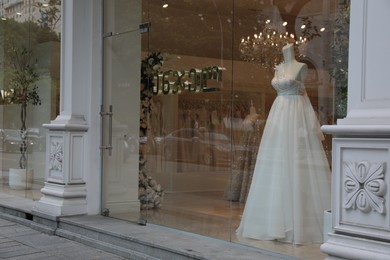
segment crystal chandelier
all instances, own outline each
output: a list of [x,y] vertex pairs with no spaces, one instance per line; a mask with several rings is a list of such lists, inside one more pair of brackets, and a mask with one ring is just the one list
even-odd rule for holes
[[257,34],[255,33],[253,37],[249,36],[242,39],[239,45],[239,49],[242,59],[246,61],[258,64],[265,68],[270,69],[274,68],[276,64],[278,64],[283,61],[282,50],[283,46],[289,43],[293,43],[295,48],[296,48],[295,53],[299,55],[298,47],[302,48],[307,42],[307,38],[297,37],[292,33],[286,32],[285,27],[288,23],[282,21],[277,7],[272,3],[272,20],[268,19],[265,22],[264,29]]
[[239,48],[241,54],[241,58],[247,61],[256,63],[261,65],[266,68],[273,68],[283,60],[282,51],[283,46],[289,43],[293,43],[296,49],[294,53],[299,54],[298,47],[306,43],[308,39],[300,37],[299,39],[295,39],[295,36],[292,34],[288,35],[288,31],[284,34],[279,33],[278,31],[273,29],[266,28],[258,35],[254,34],[253,38],[249,37],[242,39]]

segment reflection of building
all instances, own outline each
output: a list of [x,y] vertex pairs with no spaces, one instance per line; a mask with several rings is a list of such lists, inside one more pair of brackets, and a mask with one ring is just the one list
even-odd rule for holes
[[[49,7],[46,0],[36,0],[32,1],[20,0],[0,0],[0,18],[4,20],[5,19],[12,19],[18,22],[24,22],[29,21],[38,22],[38,20],[42,18],[42,14],[39,9],[36,3],[42,3],[42,10]],[[56,32],[59,32],[60,28],[60,22],[55,29]]]
[[[214,5],[200,6],[198,1],[191,9],[184,5],[194,1],[177,1],[185,7],[176,7],[170,2],[173,14],[167,15],[158,5],[150,6],[151,12],[142,17],[142,6],[132,6],[133,1],[106,1],[104,6],[98,1],[65,0],[63,16],[69,23],[63,25],[62,76],[61,111],[57,118],[45,126],[49,131],[47,148],[46,183],[42,191],[43,197],[35,205],[34,213],[38,216],[43,212],[53,217],[83,214],[99,214],[103,212],[113,217],[124,218],[137,221],[139,216],[138,189],[138,152],[126,148],[126,138],[137,136],[139,112],[139,54],[156,51],[160,48],[172,50],[170,59],[164,65],[164,69],[198,68],[207,63],[222,63],[226,69],[219,87],[221,91],[210,93],[187,93],[183,95],[158,95],[164,120],[164,128],[157,132],[167,135],[183,122],[187,122],[195,118],[178,109],[180,105],[187,111],[203,101],[205,110],[198,106],[199,125],[203,127],[210,125],[229,136],[233,127],[223,129],[223,118],[242,118],[250,100],[255,97],[256,107],[266,116],[275,94],[269,86],[271,74],[236,59],[232,39],[231,12],[225,0],[216,10]],[[335,173],[345,165],[358,167],[345,179],[335,178],[334,210],[341,214],[335,217],[341,222],[335,223],[336,231],[326,252],[334,256],[357,258],[355,249],[368,243],[388,250],[388,237],[389,181],[387,167],[381,167],[375,178],[359,180],[358,173],[372,173],[365,160],[372,161],[372,166],[387,165],[387,144],[377,137],[388,137],[390,132],[387,125],[389,113],[387,78],[378,72],[385,64],[389,54],[383,51],[385,46],[375,44],[388,42],[388,36],[375,28],[386,18],[387,1],[355,1],[354,19],[350,27],[356,29],[351,46],[355,58],[351,73],[356,76],[350,88],[350,113],[345,121],[327,131],[340,135],[343,139],[334,150],[336,163]],[[229,172],[206,164],[172,164],[172,160],[165,160],[164,150],[145,145],[144,149],[153,148],[149,161],[155,174],[164,186],[183,193],[168,193],[162,208],[176,216],[192,216],[189,222],[161,218],[164,212],[154,215],[147,211],[148,222],[160,224],[159,220],[177,229],[191,227],[193,231],[212,236],[213,231],[227,231],[220,237],[234,241],[234,223],[239,217],[239,206],[232,208],[223,204],[218,196],[207,196],[229,178]],[[332,112],[331,106],[321,106],[320,99],[328,101],[331,95],[317,91],[316,86],[328,80],[321,56],[328,47],[324,44],[317,49],[308,49],[312,63],[308,92],[321,113],[325,107],[324,113]],[[372,198],[381,203],[385,203],[386,207],[364,204],[366,197],[355,197],[356,204],[346,203],[342,195],[349,196],[376,193]],[[150,35],[138,34],[139,23],[147,18],[152,20]],[[350,247],[337,250],[337,239],[348,242]],[[225,208],[237,218],[232,218],[227,214],[222,219],[216,217]],[[101,107],[101,86],[104,87],[107,106]],[[180,144],[189,156],[198,154]],[[164,141],[160,136],[155,136],[147,141],[154,145],[153,140]],[[363,48],[369,55],[366,60],[360,60]],[[203,188],[196,194],[190,193],[192,187]],[[363,69],[367,77],[363,78],[355,71]],[[320,1],[293,1],[304,4],[321,2]],[[101,26],[103,9],[105,16],[104,30]],[[285,5],[290,12],[288,1],[275,1]],[[252,6],[244,6],[240,11],[253,10]],[[204,38],[198,36],[206,30],[210,33]],[[205,214],[201,209],[208,205],[212,205]],[[101,121],[104,127],[102,141],[100,127]],[[197,142],[196,136],[190,136],[193,143]],[[81,16],[79,10],[90,10]],[[197,29],[188,32],[191,24]],[[99,147],[108,149],[100,154]],[[369,254],[371,252],[362,248],[361,252]],[[113,139],[108,138],[111,127]],[[369,36],[374,33],[375,43]],[[125,22],[118,18],[129,17]],[[189,19],[199,19],[190,24]],[[208,110],[217,112],[210,116]],[[236,1],[237,6],[245,1]],[[339,164],[344,159],[348,164]],[[169,20],[177,26],[170,26]],[[366,61],[371,65],[364,67]]]
[[31,20],[36,20],[40,18],[40,14],[38,8],[33,6],[31,2],[30,1],[18,0],[2,0],[0,3],[0,15],[4,18],[9,19],[13,19],[18,22],[22,22]]

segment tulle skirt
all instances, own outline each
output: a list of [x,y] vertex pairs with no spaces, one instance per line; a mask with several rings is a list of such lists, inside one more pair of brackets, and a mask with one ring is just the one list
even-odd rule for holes
[[324,211],[330,209],[330,168],[321,141],[323,137],[320,131],[318,120],[307,95],[286,95],[284,96],[277,96],[270,111],[262,137],[252,181],[240,224],[236,232],[239,237],[263,240],[278,240],[295,244],[312,243],[321,243],[323,239],[323,219]]

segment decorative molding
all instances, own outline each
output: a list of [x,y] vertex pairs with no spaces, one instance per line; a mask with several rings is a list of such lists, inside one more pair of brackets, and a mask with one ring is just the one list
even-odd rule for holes
[[86,131],[88,130],[88,126],[84,116],[82,115],[60,115],[56,117],[56,119],[52,121],[48,124],[43,124],[43,127],[50,130],[55,131]]
[[357,209],[365,213],[369,212],[373,210],[381,214],[386,215],[385,201],[384,197],[387,191],[387,186],[384,180],[385,175],[384,171],[386,163],[385,162],[379,163],[370,163],[366,161],[357,162],[345,161],[344,163],[345,169],[344,173],[345,175],[345,179],[343,184],[346,197],[344,208],[349,209]]
[[338,136],[349,136],[356,137],[360,136],[365,138],[370,137],[384,137],[382,138],[390,137],[390,119],[382,125],[325,125],[321,126],[321,130],[326,133]]
[[351,236],[343,234],[332,233],[328,234],[328,239],[325,243],[321,245],[321,251],[330,256],[325,258],[326,260],[347,259],[388,259],[390,254],[390,250],[389,243],[383,241],[379,241],[356,236]]
[[390,234],[390,216],[389,212],[390,204],[390,193],[388,191],[390,184],[390,176],[387,172],[387,168],[390,163],[390,138],[364,138],[357,137],[353,138],[333,138],[333,144],[332,185],[332,224],[334,232],[341,232],[345,234],[351,234],[355,236],[361,236],[380,239],[388,239]]
[[50,215],[55,217],[62,216],[68,216],[86,214],[87,212],[87,202],[86,200],[87,192],[85,184],[73,185],[68,185],[52,183],[46,182],[44,187],[41,190],[43,196],[40,199],[34,206],[32,210],[34,212],[38,212]]
[[367,101],[367,89],[366,85],[367,85],[366,79],[367,69],[366,63],[367,57],[367,24],[368,20],[367,5],[367,0],[363,0],[363,13],[361,19],[362,19],[361,23],[362,22],[361,26],[363,27],[361,42],[361,63],[360,74],[361,80],[360,78],[361,86],[361,102],[363,103]]
[[50,142],[49,161],[49,170],[62,171],[63,167],[62,165],[63,163],[63,142],[61,141],[52,141]]

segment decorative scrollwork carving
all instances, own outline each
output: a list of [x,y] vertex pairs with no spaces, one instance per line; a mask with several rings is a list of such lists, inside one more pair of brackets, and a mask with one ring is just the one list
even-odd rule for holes
[[384,180],[385,172],[385,163],[371,163],[364,161],[356,163],[347,161],[348,162],[344,162],[345,170],[345,179],[343,184],[346,195],[346,200],[344,206],[347,209],[358,209],[363,212],[367,213],[373,210],[378,212],[381,214],[386,214],[385,201],[384,197],[387,191],[387,185]]
[[61,142],[56,141],[52,141],[50,144],[49,164],[49,169],[51,170],[55,170],[62,171],[63,153],[63,143]]

